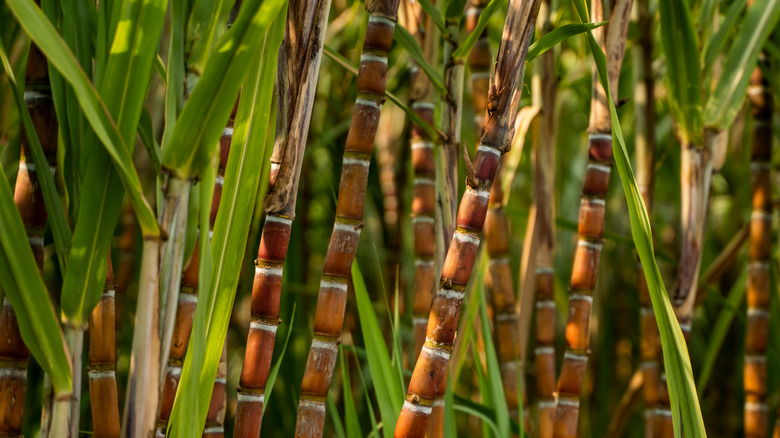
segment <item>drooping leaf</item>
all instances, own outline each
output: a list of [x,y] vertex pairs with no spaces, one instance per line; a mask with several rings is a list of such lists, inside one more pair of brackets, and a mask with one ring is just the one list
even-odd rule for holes
[[417,41],[411,33],[400,24],[398,24],[394,33],[394,38],[409,54],[417,63],[429,79],[431,83],[442,96],[446,95],[447,93],[443,78],[436,68],[428,61]]
[[608,22],[601,22],[599,23],[574,23],[568,24],[558,27],[547,33],[538,40],[531,44],[527,52],[526,61],[527,62],[539,56],[563,41],[571,37],[605,25]]
[[458,60],[465,60],[469,55],[474,46],[480,37],[483,31],[487,26],[490,19],[495,12],[506,9],[506,0],[491,0],[482,11],[475,28],[466,38],[452,54],[453,59]]

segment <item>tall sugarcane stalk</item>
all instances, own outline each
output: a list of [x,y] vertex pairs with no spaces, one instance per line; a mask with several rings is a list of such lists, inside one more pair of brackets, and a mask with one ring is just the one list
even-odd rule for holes
[[270,189],[263,206],[266,214],[256,261],[251,306],[251,319],[244,362],[239,384],[235,431],[236,436],[257,437],[260,433],[265,393],[279,319],[283,267],[287,253],[295,210],[298,188],[322,53],[330,6],[330,0],[297,0],[289,2],[287,25],[279,56],[277,75],[277,99],[278,105],[276,135],[271,161]]
[[[181,376],[184,360],[192,330],[193,318],[198,301],[200,255],[199,251],[200,245],[196,240],[193,253],[184,269],[180,283],[180,289],[176,311],[176,318],[168,356],[167,365],[162,378],[160,405],[156,431],[156,438],[165,436]],[[220,148],[219,159],[212,198],[207,236],[200,232],[198,238],[211,238],[220,203],[223,183],[232,140],[236,106],[220,138]],[[214,386],[216,391],[221,385],[222,394],[217,393],[217,398],[224,399],[224,376],[218,376]],[[212,428],[224,427],[224,422],[220,425],[211,425]]]
[[[604,232],[605,202],[613,158],[610,113],[605,91],[601,86],[594,65],[593,72],[593,91],[589,127],[589,158],[584,181],[578,221],[578,241],[575,253],[571,278],[566,333],[567,346],[558,383],[558,398],[555,416],[554,437],[576,437],[581,393],[590,350],[590,319]],[[607,28],[599,28],[593,32],[600,46],[605,48],[611,95],[617,97],[617,85],[623,58],[632,0],[620,0],[615,3]],[[602,1],[594,0],[592,4],[594,22],[602,22],[605,16]]]
[[[502,160],[502,165],[497,173],[491,190],[489,204],[485,222],[485,236],[489,267],[488,275],[491,292],[491,304],[493,312],[493,334],[499,364],[501,371],[501,379],[507,404],[511,417],[520,423],[519,410],[518,379],[523,379],[523,375],[521,357],[522,353],[519,349],[515,291],[509,259],[509,250],[510,232],[508,219],[504,208],[506,201],[502,187],[502,178],[505,172],[500,170],[506,160]],[[472,100],[478,133],[482,131],[487,102],[486,98],[490,80],[491,54],[486,28],[472,50],[469,60],[471,70]],[[472,2],[466,12],[466,29],[469,33],[474,31],[484,5],[484,2]]]
[[[655,100],[654,96],[655,82],[652,66],[653,58],[653,35],[652,31],[654,16],[650,9],[650,0],[637,0],[635,11],[637,26],[639,30],[638,50],[634,50],[635,79],[634,94],[636,166],[637,185],[649,212],[652,211],[654,179],[655,130]],[[641,265],[638,261],[638,293],[640,305],[640,355],[643,378],[642,394],[645,406],[645,436],[649,438],[658,435],[656,424],[660,379],[659,361],[660,357],[660,336],[650,300],[649,290]]]
[[[534,172],[534,201],[536,208],[535,228],[538,235],[537,251],[535,257],[535,297],[536,323],[534,331],[534,362],[536,371],[537,419],[538,437],[543,438],[550,438],[553,434],[556,400],[556,368],[555,345],[556,305],[554,298],[554,276],[553,255],[555,240],[555,204],[554,184],[555,172],[555,103],[556,95],[555,56],[553,51],[548,51],[535,63],[531,89],[533,103],[540,108],[540,116],[535,123],[534,130],[533,160]],[[540,10],[537,25],[537,32],[542,35],[552,31],[551,9],[550,0],[543,0]]]
[[111,259],[109,254],[106,279],[100,301],[90,315],[89,326],[89,346],[88,369],[90,404],[94,436],[98,438],[120,438],[120,426],[116,371],[116,314],[115,297],[116,287]]
[[[414,239],[415,271],[413,291],[413,332],[414,346],[413,357],[417,357],[425,341],[425,331],[428,321],[427,317],[435,291],[435,261],[437,254],[435,223],[436,199],[436,170],[434,142],[429,133],[413,123],[410,132],[410,140],[414,187],[411,211]],[[411,109],[429,125],[434,126],[434,102],[432,97],[430,80],[417,66],[413,65],[413,77],[410,93]],[[423,48],[427,60],[432,63],[436,58],[434,37],[436,36],[430,17],[421,10],[419,14],[414,14],[415,8],[412,2],[405,2],[409,4],[406,9],[416,16],[415,36]]]
[[[14,194],[14,201],[21,216],[39,270],[43,270],[44,254],[43,238],[47,217],[42,191],[36,173],[40,171],[47,172],[56,170],[58,123],[52,99],[47,59],[33,43],[30,48],[26,66],[24,99],[48,163],[32,163],[27,135],[22,128],[21,137],[21,152]],[[0,318],[0,435],[11,436],[21,436],[27,384],[27,365],[30,354],[22,339],[14,311],[9,300],[4,298]]]
[[771,171],[773,96],[770,88],[759,67],[756,67],[751,75],[748,96],[754,120],[753,125],[751,159],[752,206],[747,285],[747,313],[744,367],[744,387],[745,393],[744,416],[744,427],[745,437],[767,437],[769,431],[767,397],[767,350],[770,316],[769,307],[771,294],[770,268],[772,243],[772,202]]
[[415,367],[404,404],[395,429],[395,436],[421,437],[425,434],[435,396],[443,385],[447,366],[454,343],[461,306],[477,254],[481,234],[487,212],[491,186],[498,167],[500,156],[509,150],[510,122],[519,103],[520,91],[518,87],[524,60],[533,32],[539,1],[512,0],[509,4],[497,65],[488,96],[487,117],[474,162],[470,167],[466,190],[461,201],[457,216],[457,225],[444,262],[439,290],[435,298],[430,315],[426,341]]
[[325,401],[335,365],[344,317],[349,277],[360,236],[370,160],[382,105],[385,99],[387,68],[387,56],[392,44],[399,0],[368,0],[365,6],[370,15],[366,32],[357,83],[357,96],[345,148],[334,227],[326,254],[319,291],[314,323],[314,336],[306,364],[301,390],[295,436],[317,437],[322,435],[325,418]]

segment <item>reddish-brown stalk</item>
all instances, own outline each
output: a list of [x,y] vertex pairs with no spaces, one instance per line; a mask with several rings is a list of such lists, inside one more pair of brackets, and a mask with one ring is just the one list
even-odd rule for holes
[[[593,90],[589,128],[589,159],[585,175],[579,213],[578,238],[571,277],[566,334],[567,347],[557,388],[558,394],[554,426],[555,438],[577,437],[577,431],[580,399],[589,353],[590,318],[604,231],[605,202],[612,163],[611,119],[605,91],[601,86],[594,65],[593,72]],[[618,0],[612,10],[609,25],[592,31],[602,47],[606,49],[607,67],[612,95],[616,97],[618,80],[624,54],[626,37],[632,0]],[[594,23],[604,21],[604,12],[601,0],[593,0],[592,5]]]
[[[634,50],[635,78],[634,95],[635,115],[636,174],[638,188],[645,202],[649,213],[652,209],[653,200],[655,133],[655,102],[654,95],[655,81],[652,68],[653,56],[653,38],[652,29],[654,17],[650,12],[649,0],[637,0],[637,25],[639,29],[638,50]],[[658,435],[656,423],[656,411],[659,398],[660,372],[659,368],[660,356],[660,338],[651,303],[649,291],[641,264],[638,261],[638,291],[640,306],[640,354],[643,377],[642,393],[645,405],[645,437],[649,438]]]
[[277,118],[276,135],[271,161],[270,189],[263,206],[266,213],[259,246],[251,302],[251,320],[238,393],[238,403],[236,413],[235,436],[258,437],[260,433],[266,385],[269,373],[279,319],[283,267],[286,257],[295,210],[299,182],[318,76],[331,0],[294,0],[289,3],[285,36],[281,45],[277,74]]
[[[534,201],[536,208],[535,227],[538,239],[534,272],[535,278],[535,303],[536,315],[534,359],[537,385],[537,419],[538,437],[543,438],[552,438],[556,401],[556,376],[555,345],[556,305],[554,298],[554,278],[553,257],[555,230],[554,226],[555,208],[554,203],[555,151],[555,101],[556,97],[555,54],[552,50],[543,54],[535,64],[532,86],[532,100],[540,109],[540,116],[535,123],[533,156],[534,166]],[[543,0],[536,29],[540,35],[550,32],[552,27],[550,1]]]
[[[22,129],[21,138],[21,153],[14,194],[14,201],[21,216],[38,268],[42,271],[44,255],[43,236],[47,218],[43,195],[36,172],[53,172],[56,168],[58,124],[52,99],[47,62],[40,50],[34,44],[30,47],[25,76],[25,86],[24,99],[48,163],[33,163],[30,159],[29,145],[26,133]],[[21,337],[15,314],[8,299],[4,298],[2,309],[0,313],[0,393],[0,436],[21,436],[27,381],[27,364],[30,354]]]
[[[194,251],[182,274],[181,285],[177,306],[176,318],[167,366],[163,380],[156,434],[160,438],[165,436],[181,376],[182,369],[193,323],[193,318],[198,300],[199,278],[199,245],[196,239]],[[217,174],[214,187],[209,222],[208,236],[210,240],[220,203],[223,181],[232,139],[236,106],[220,139],[220,153]],[[216,399],[224,400],[225,377],[218,374],[216,378],[212,402]],[[224,415],[220,424],[215,424],[217,419],[207,419],[207,428],[224,430]],[[226,370],[226,364],[220,363],[220,371]]]
[[415,367],[404,404],[395,429],[395,437],[421,437],[425,434],[434,399],[444,383],[446,369],[455,339],[461,305],[477,254],[481,233],[485,222],[492,183],[498,167],[500,156],[510,148],[510,123],[519,102],[519,84],[522,67],[533,32],[539,1],[512,0],[509,5],[495,72],[488,96],[487,117],[474,162],[469,168],[466,191],[461,201],[457,216],[456,228],[447,254],[441,276],[440,289],[437,293],[430,313],[426,341]]
[[302,384],[295,435],[299,437],[317,437],[322,436],[325,418],[325,402],[337,356],[339,339],[342,331],[350,272],[360,236],[370,160],[382,105],[385,99],[387,68],[387,55],[392,44],[399,0],[368,0],[365,5],[369,16],[357,80],[357,96],[345,148],[334,226],[327,251],[319,290],[314,322],[314,336],[307,361]]
[[745,393],[744,416],[744,431],[747,438],[768,437],[767,374],[766,358],[769,328],[770,281],[770,274],[772,230],[771,170],[773,94],[759,67],[755,67],[748,90],[748,95],[753,116],[753,128],[751,162],[752,202],[747,289],[747,314],[744,368],[744,387]]
[[101,299],[91,314],[89,322],[89,358],[88,369],[90,404],[92,415],[94,436],[98,438],[117,438],[121,436],[117,386],[115,371],[116,371],[116,318],[115,295],[116,288],[111,260],[109,253],[106,279]]

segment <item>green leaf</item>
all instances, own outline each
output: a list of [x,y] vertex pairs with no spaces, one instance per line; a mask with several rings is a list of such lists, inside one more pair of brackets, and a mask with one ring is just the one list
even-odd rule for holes
[[240,86],[251,65],[247,60],[255,56],[263,35],[268,28],[282,2],[278,0],[262,2],[254,1],[243,4],[241,11],[232,27],[220,40],[205,66],[201,77],[184,106],[167,146],[163,152],[163,167],[182,179],[197,178],[211,161],[218,145],[218,140],[227,122],[236,100]]
[[[256,14],[263,15],[273,22],[266,34],[269,21],[258,25],[265,35],[260,40],[261,47],[252,58],[250,81],[244,85],[237,115],[233,139],[227,165],[219,211],[216,219],[211,247],[212,279],[208,284],[202,281],[193,326],[193,337],[197,334],[200,338],[191,338],[171,419],[170,436],[187,436],[184,426],[192,421],[200,427],[205,423],[209,399],[226,335],[235,295],[259,183],[265,149],[274,124],[272,113],[273,88],[277,64],[276,59],[283,35],[286,21],[286,2],[281,0],[267,0]],[[252,13],[257,5],[255,0],[242,6],[242,13]],[[193,400],[198,408],[194,410],[185,409],[185,405],[192,406]]]
[[529,47],[526,58],[526,62],[530,61],[565,40],[571,37],[605,25],[608,22],[602,22],[598,23],[574,23],[561,26],[547,33]]
[[340,348],[339,356],[342,378],[344,413],[347,436],[354,437],[364,436],[359,423],[359,419],[353,397],[350,379],[344,358],[346,351],[344,348]]
[[63,396],[71,393],[73,388],[70,361],[53,307],[37,267],[21,218],[14,202],[13,195],[4,171],[0,165],[0,283],[16,314],[20,332],[26,345],[36,360],[51,378],[56,394]]
[[489,404],[495,411],[496,426],[499,432],[498,437],[505,437],[510,436],[510,418],[501,376],[501,371],[491,333],[492,333],[487,312],[487,305],[484,290],[481,286],[478,290],[480,302],[480,315],[487,373],[492,378],[486,379],[489,387],[483,389],[489,396]]
[[162,150],[167,147],[184,103],[185,62],[184,55],[184,41],[186,30],[187,0],[171,0],[170,5],[171,12],[170,37],[168,53],[167,84],[165,106],[165,127],[162,140]]
[[722,53],[726,38],[734,32],[736,21],[745,10],[747,0],[737,0],[732,4],[727,13],[724,20],[720,24],[716,32],[710,38],[702,39],[704,46],[702,52],[702,63],[705,72],[710,72],[714,66],[717,57]]
[[45,156],[36,131],[22,94],[19,89],[14,74],[3,45],[0,40],[0,60],[10,83],[15,100],[22,119],[23,127],[27,137],[33,160],[38,169],[42,169],[37,174],[42,191],[49,224],[51,228],[56,249],[56,253],[61,272],[66,270],[66,258],[71,246],[72,235],[67,220],[67,216],[57,191],[53,175],[48,169],[49,165]]
[[432,21],[439,29],[444,36],[448,35],[449,31],[447,30],[445,22],[439,9],[428,0],[419,0],[420,6],[431,19]]
[[[50,63],[56,67],[73,87],[87,118],[113,160],[114,164],[127,189],[143,230],[150,233],[157,233],[157,224],[150,206],[143,196],[139,178],[132,165],[132,156],[103,102],[67,46],[55,29],[42,12],[31,0],[7,0],[7,3],[28,35],[44,53]],[[145,22],[144,31],[138,33],[149,35],[149,30],[153,24],[150,20]],[[142,102],[145,94],[135,98]],[[131,133],[136,133],[134,124]],[[120,95],[122,90],[114,92]],[[126,59],[130,55],[124,55]],[[140,116],[140,104],[138,110]]]
[[706,388],[717,358],[726,336],[736,313],[741,311],[740,307],[746,293],[746,284],[747,272],[743,270],[736,282],[734,283],[721,311],[712,329],[709,333],[708,338],[707,345],[698,377],[698,391],[699,395],[703,395]]
[[394,33],[394,38],[418,64],[428,77],[433,85],[442,96],[446,95],[447,93],[443,78],[432,64],[426,58],[422,50],[414,36],[400,24],[398,24]]
[[669,89],[669,100],[670,110],[676,123],[679,140],[683,147],[702,145],[703,128],[702,117],[701,78],[701,70],[699,64],[698,43],[689,8],[685,1],[671,0],[660,0],[660,15],[662,43],[667,65],[667,81]]
[[[459,404],[455,404],[453,409],[479,418],[483,423],[489,427],[496,437],[501,437],[498,427],[495,422],[493,418],[486,414],[480,411],[464,405]],[[502,436],[508,436],[507,434]]]
[[704,121],[706,127],[715,131],[720,131],[728,128],[736,116],[744,100],[751,73],[756,64],[761,49],[776,26],[780,17],[780,0],[756,0],[749,9],[736,40],[730,49],[720,77],[714,91],[707,101],[704,111]]
[[457,23],[460,23],[460,20],[463,15],[467,0],[450,0],[446,5],[446,9],[445,16],[447,20],[457,20]]
[[455,404],[454,399],[454,393],[452,387],[452,382],[448,378],[446,391],[444,397],[444,437],[457,438],[457,428],[454,409]]
[[[290,320],[287,324],[287,332],[285,336],[285,340],[282,346],[282,348],[275,363],[270,371],[266,383],[265,396],[265,400],[270,400],[271,394],[273,390],[275,382],[278,376],[287,348],[293,330],[296,310],[296,303],[294,303],[292,308]],[[263,413],[264,413],[269,403],[263,403]]]
[[[686,437],[707,437],[703,422],[686,343],[672,307],[653,253],[652,232],[646,206],[639,192],[627,151],[620,123],[608,83],[606,57],[593,36],[588,32],[588,40],[598,71],[600,81],[607,94],[611,117],[613,140],[612,144],[614,157],[627,203],[633,239],[645,274],[653,308],[660,334],[675,432],[678,437],[684,427]],[[574,4],[581,23],[587,21],[588,17],[584,0],[575,0]]]
[[394,368],[387,350],[379,323],[365,283],[357,261],[352,264],[352,275],[360,325],[365,345],[369,367],[383,425],[382,429],[384,436],[391,437],[395,428],[395,423],[400,413],[404,399],[404,390],[403,381],[398,380],[398,375]]
[[506,0],[491,0],[482,11],[480,15],[475,29],[470,33],[459,47],[452,54],[453,59],[458,60],[465,60],[469,55],[474,46],[482,34],[493,14],[499,10],[506,9]]

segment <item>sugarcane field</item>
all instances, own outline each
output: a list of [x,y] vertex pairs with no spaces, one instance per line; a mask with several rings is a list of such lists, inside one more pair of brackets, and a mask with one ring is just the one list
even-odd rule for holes
[[775,212],[780,201],[780,110],[780,0],[2,0],[0,12],[0,438],[393,437],[666,438],[780,438],[780,223]]

